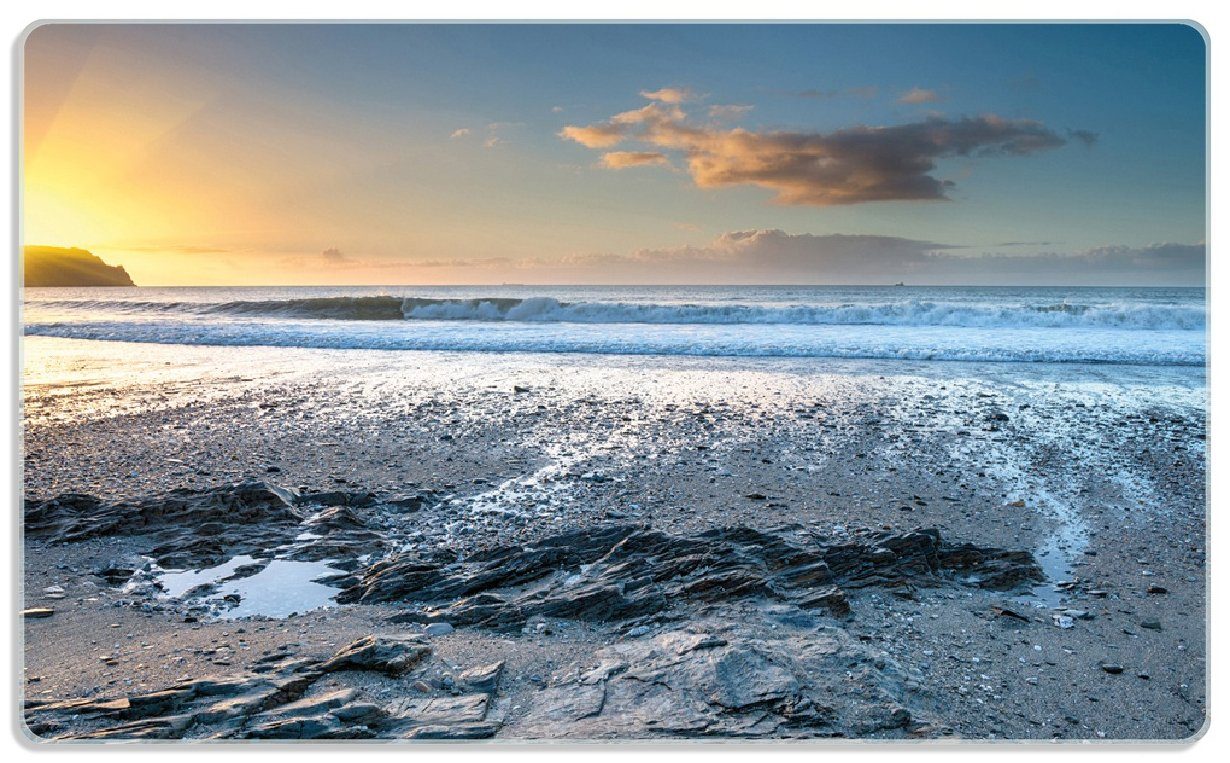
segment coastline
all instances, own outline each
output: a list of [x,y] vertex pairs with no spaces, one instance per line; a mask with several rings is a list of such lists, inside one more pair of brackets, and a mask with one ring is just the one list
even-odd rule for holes
[[[851,612],[801,611],[795,602],[760,596],[719,598],[628,627],[622,621],[540,617],[511,632],[468,626],[437,636],[410,622],[391,623],[405,605],[349,603],[283,619],[213,620],[226,609],[196,611],[149,588],[122,590],[93,574],[106,564],[147,556],[156,539],[129,532],[68,544],[26,540],[26,607],[51,606],[56,615],[26,621],[26,700],[108,699],[222,674],[244,674],[272,652],[322,660],[369,634],[421,638],[431,651],[414,673],[422,699],[485,696],[481,719],[463,707],[435,725],[508,739],[543,736],[547,709],[560,711],[552,736],[686,736],[635,726],[596,727],[583,706],[599,651],[648,670],[663,670],[641,646],[687,633],[717,635],[739,654],[773,655],[798,643],[831,643],[835,653],[857,655],[869,676],[826,716],[796,721],[773,703],[743,707],[688,733],[767,737],[844,734],[870,738],[1181,739],[1197,733],[1205,718],[1205,378],[1203,368],[816,360],[637,358],[157,346],[26,337],[26,496],[39,501],[70,491],[117,502],[258,480],[305,495],[337,492],[427,496],[422,508],[400,522],[409,548],[445,550],[463,560],[490,548],[530,547],[570,531],[636,524],[685,540],[719,528],[801,526],[828,535],[864,528],[891,534],[932,527],[948,542],[1034,553],[1048,577],[1044,584],[988,591],[946,573],[911,581],[909,598],[873,584],[841,588]],[[306,697],[352,689],[377,706],[395,693],[387,676],[325,673]],[[494,692],[458,691],[462,672],[500,660],[506,664]],[[50,736],[97,731],[99,719],[56,717]],[[614,702],[621,672],[598,680]],[[883,711],[875,723],[855,719],[867,707]],[[201,723],[189,735],[211,736],[219,724]],[[125,684],[140,663],[145,686]],[[65,588],[63,599],[45,599],[48,586]],[[67,396],[39,384],[54,377]]]

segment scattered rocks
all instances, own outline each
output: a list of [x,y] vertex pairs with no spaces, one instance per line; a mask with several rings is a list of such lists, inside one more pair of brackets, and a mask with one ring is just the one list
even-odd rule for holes
[[21,614],[25,618],[31,618],[35,619],[44,618],[48,618],[54,615],[54,610],[46,607],[36,607],[23,610]]

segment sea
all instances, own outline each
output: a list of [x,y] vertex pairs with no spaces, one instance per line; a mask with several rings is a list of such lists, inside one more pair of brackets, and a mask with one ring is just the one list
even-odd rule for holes
[[186,345],[521,354],[532,353],[634,356],[756,357],[1201,366],[1207,361],[1207,309],[1205,288],[817,286],[505,286],[351,287],[28,288],[24,292],[22,323],[26,335],[103,341]]

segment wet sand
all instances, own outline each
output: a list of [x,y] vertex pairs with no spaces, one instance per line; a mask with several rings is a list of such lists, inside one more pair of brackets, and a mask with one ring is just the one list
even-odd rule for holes
[[[923,580],[908,597],[872,586],[847,589],[850,614],[805,613],[756,596],[710,601],[690,618],[652,618],[632,629],[620,621],[538,617],[514,632],[459,626],[451,634],[422,636],[432,649],[413,689],[381,675],[329,673],[312,692],[347,686],[386,705],[407,692],[454,697],[453,679],[469,667],[502,659],[507,664],[485,717],[497,739],[554,736],[542,708],[585,682],[573,679],[599,666],[598,651],[694,629],[722,633],[731,644],[834,638],[872,656],[877,696],[851,695],[849,703],[899,704],[910,717],[900,723],[750,722],[738,734],[752,737],[858,735],[877,738],[1182,739],[1196,735],[1205,718],[1205,382],[1203,369],[1028,364],[594,357],[173,347],[30,338],[25,341],[25,491],[29,500],[82,492],[106,501],[131,501],[181,488],[205,489],[257,480],[307,496],[340,491],[429,495],[423,508],[395,523],[401,547],[465,559],[492,548],[529,546],[571,530],[635,523],[684,539],[715,528],[797,526],[836,535],[861,528],[894,533],[933,527],[948,541],[1033,553],[1046,580],[1004,591]],[[98,569],[147,557],[151,540],[134,532],[71,543],[26,540],[25,606],[54,608],[54,616],[26,620],[25,697],[32,700],[106,699],[248,669],[278,651],[321,660],[367,634],[421,634],[423,625],[388,620],[405,609],[395,604],[339,604],[292,560],[192,598],[193,570],[146,566],[137,584],[101,579]],[[58,717],[41,735],[55,738],[98,728],[91,719]],[[253,581],[269,581],[286,595],[271,603],[254,602]],[[556,727],[567,737],[596,732],[566,712]],[[210,736],[207,723],[184,736]]]

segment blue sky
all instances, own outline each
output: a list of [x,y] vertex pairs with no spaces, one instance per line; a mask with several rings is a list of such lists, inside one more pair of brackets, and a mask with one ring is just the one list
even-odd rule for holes
[[[26,46],[26,142],[28,243],[87,246],[162,281],[247,282],[255,269],[283,268],[348,282],[507,279],[507,268],[571,280],[617,279],[621,273],[596,265],[604,256],[707,260],[730,258],[720,238],[735,231],[778,230],[806,249],[837,235],[876,236],[940,246],[950,255],[1077,256],[1118,251],[1156,275],[1173,261],[1154,257],[1163,245],[1203,248],[1205,225],[1205,45],[1196,30],[1179,25],[322,25],[46,26],[35,30]],[[120,145],[110,156],[132,155],[132,165],[94,168],[70,149],[83,141],[66,123],[87,118],[99,127],[88,139],[105,147],[126,119],[149,128],[145,146]],[[654,103],[659,110],[616,146],[591,145],[560,135],[567,127],[592,128]],[[908,140],[963,129],[969,137],[911,154],[879,129]],[[184,209],[133,189],[155,183],[183,190]],[[838,157],[838,167],[821,178],[796,164],[800,145],[807,159]],[[832,176],[865,176],[874,188],[831,190]],[[1177,255],[1189,281],[1197,251]],[[807,278],[824,281],[824,252]],[[914,169],[884,169],[884,153]],[[884,259],[885,278],[908,264]],[[668,87],[678,100],[645,97]],[[727,146],[736,130],[747,145]]]

